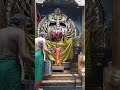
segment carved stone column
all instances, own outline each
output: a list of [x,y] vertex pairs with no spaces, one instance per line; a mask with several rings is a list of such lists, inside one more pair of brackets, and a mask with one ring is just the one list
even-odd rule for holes
[[37,17],[36,8],[37,8],[36,4],[37,4],[35,0],[35,37],[37,37]]
[[113,58],[112,57],[113,62],[112,60],[113,66],[114,67],[120,69],[120,0],[113,0],[113,30],[112,35],[113,33],[112,38],[113,38],[112,41],[113,39],[112,45],[113,49],[112,50],[113,54],[112,52]]
[[82,15],[82,52],[85,56],[85,8]]
[[[81,75],[82,75],[82,69],[86,68],[85,67],[85,10],[84,8],[82,15],[82,40],[80,41],[82,46],[82,50],[78,56],[78,74]],[[83,59],[84,57],[84,61]]]
[[0,28],[3,28],[5,25],[5,18],[4,5],[4,0],[1,0],[0,3]]
[[112,37],[112,41],[113,39],[112,44],[112,48],[113,46],[112,51],[112,56],[113,54],[112,59],[112,66],[113,66],[112,70],[112,74],[110,79],[112,80],[110,82],[113,88],[113,90],[120,90],[120,9],[119,11],[120,5],[120,0],[113,0],[113,30],[112,35],[113,33]]
[[[120,5],[120,0],[113,0],[113,21],[112,26],[113,24],[112,39],[112,67],[109,72],[111,72],[108,78],[109,79],[106,79],[105,83],[105,87],[104,90],[120,90],[120,9],[119,11]],[[104,78],[107,78],[107,75],[106,74]]]

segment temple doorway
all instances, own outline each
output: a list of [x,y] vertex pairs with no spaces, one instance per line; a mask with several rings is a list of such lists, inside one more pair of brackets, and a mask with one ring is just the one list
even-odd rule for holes
[[48,67],[52,69],[46,70],[47,75],[44,76],[43,83],[42,87],[55,86],[68,86],[72,87],[74,86],[79,88],[80,87],[85,85],[84,82],[85,66],[84,64],[85,60],[85,25],[84,14],[84,5],[79,5],[73,0],[70,2],[66,0],[62,0],[66,3],[62,3],[55,1],[48,0],[50,1],[44,1],[44,3],[40,3],[39,0],[37,0],[38,2],[37,1],[35,5],[36,9],[36,15],[35,19],[36,23],[36,37],[38,37],[40,32],[44,32],[47,33],[46,42],[47,48],[53,53],[51,54],[46,54],[46,60],[50,61],[51,63],[51,67]]

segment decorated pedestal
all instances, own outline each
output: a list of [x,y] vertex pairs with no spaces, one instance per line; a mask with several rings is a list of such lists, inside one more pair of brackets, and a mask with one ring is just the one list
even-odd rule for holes
[[63,71],[64,70],[64,66],[60,65],[59,66],[53,65],[52,68],[53,71]]

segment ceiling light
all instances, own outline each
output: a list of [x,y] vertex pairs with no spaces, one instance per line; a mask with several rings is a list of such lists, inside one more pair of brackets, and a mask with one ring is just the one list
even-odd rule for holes
[[85,0],[75,0],[75,1],[78,5],[79,6],[85,6]]
[[42,3],[46,0],[35,0],[36,3]]

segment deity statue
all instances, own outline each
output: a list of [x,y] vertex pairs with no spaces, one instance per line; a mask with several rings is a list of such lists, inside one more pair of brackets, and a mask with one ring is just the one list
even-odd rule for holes
[[[46,42],[47,47],[51,48],[52,50],[53,48],[54,53],[52,55],[48,55],[48,57],[51,61],[55,61],[55,65],[60,65],[61,63],[66,61],[72,59],[73,55],[72,51],[73,49],[73,45],[72,40],[76,41],[75,39],[77,36],[76,27],[73,21],[67,16],[58,8],[54,10],[53,13],[50,14],[43,18],[38,25],[38,35],[39,37],[39,33],[43,31],[47,33],[46,40],[48,42]],[[60,43],[61,43],[61,48],[57,45]],[[54,48],[55,44],[56,46],[54,50]],[[75,43],[74,44],[75,46]]]
[[57,9],[56,8],[52,14],[50,14],[42,19],[38,26],[38,35],[39,37],[39,32],[44,31],[47,33],[47,37],[46,38],[51,41],[58,41],[68,39],[76,36],[76,28],[74,22],[69,18],[58,8]]

